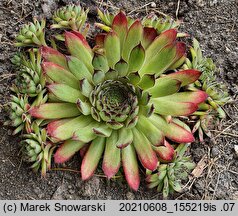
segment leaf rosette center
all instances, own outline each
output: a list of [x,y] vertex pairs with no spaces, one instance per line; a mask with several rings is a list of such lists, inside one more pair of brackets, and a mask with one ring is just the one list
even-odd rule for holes
[[129,122],[137,115],[139,110],[138,103],[137,94],[136,96],[135,90],[131,84],[123,83],[119,81],[107,80],[100,84],[96,85],[96,86],[91,93],[90,98],[91,103],[93,107],[92,109],[93,111],[92,115],[100,117],[96,121],[104,121],[113,126],[114,129],[118,129],[124,125],[128,125]]

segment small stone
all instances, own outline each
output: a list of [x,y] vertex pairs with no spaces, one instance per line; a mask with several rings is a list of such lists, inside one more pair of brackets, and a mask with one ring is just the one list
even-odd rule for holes
[[152,8],[156,8],[156,3],[155,2],[151,2],[151,6]]
[[220,151],[219,153],[219,150],[217,146],[213,146],[215,147],[212,147],[211,152],[211,156],[214,158],[219,155]]
[[126,195],[127,199],[130,200],[134,200],[135,199],[135,195],[131,192],[128,192]]
[[238,157],[238,145],[234,145],[234,148],[237,159]]

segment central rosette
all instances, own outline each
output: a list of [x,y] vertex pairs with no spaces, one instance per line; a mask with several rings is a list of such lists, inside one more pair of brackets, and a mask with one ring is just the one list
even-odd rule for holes
[[90,95],[90,101],[92,105],[92,116],[98,121],[105,121],[108,125],[110,127],[114,129],[118,129],[124,126],[129,127],[132,123],[136,121],[138,112],[139,111],[138,102],[137,96],[135,92],[135,88],[130,84],[124,83],[120,81],[107,80],[102,83],[98,84],[93,90]]

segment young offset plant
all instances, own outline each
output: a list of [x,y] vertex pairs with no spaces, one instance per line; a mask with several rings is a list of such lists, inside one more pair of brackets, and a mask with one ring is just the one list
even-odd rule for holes
[[[95,40],[89,44],[86,38],[88,25],[84,25],[87,14],[80,6],[70,6],[57,10],[53,17],[54,23],[51,28],[69,29],[64,34],[60,36],[60,40],[65,42],[66,52],[61,50],[62,43],[53,42],[53,48],[47,45],[44,38],[45,24],[37,21],[24,27],[17,38],[17,46],[35,46],[34,52],[30,51],[30,59],[17,55],[13,60],[20,70],[17,81],[12,89],[21,97],[25,97],[31,100],[21,103],[24,108],[20,113],[13,105],[11,117],[12,121],[16,119],[20,122],[11,124],[16,127],[20,125],[21,130],[28,134],[23,136],[28,139],[21,142],[25,157],[30,162],[34,162],[32,166],[35,170],[41,168],[43,175],[50,168],[52,155],[55,163],[64,163],[80,150],[87,153],[82,154],[81,175],[83,180],[90,179],[99,164],[102,164],[102,170],[109,179],[116,175],[122,165],[127,183],[133,190],[137,190],[140,182],[139,169],[140,164],[146,169],[148,173],[176,164],[176,170],[188,165],[187,158],[180,155],[178,149],[186,149],[186,144],[181,144],[175,149],[176,143],[191,143],[195,139],[189,128],[180,117],[195,115],[196,111],[206,102],[208,95],[202,88],[197,88],[196,85],[202,73],[197,67],[181,68],[187,63],[185,43],[178,41],[178,37],[187,36],[178,32],[177,28],[180,23],[164,19],[156,19],[155,15],[146,17],[142,21],[129,18],[121,11],[114,15],[107,12],[99,12],[99,17],[104,23],[95,24],[103,30],[95,36]],[[170,186],[165,189],[164,196],[178,187],[177,179],[168,171],[167,177]],[[28,119],[26,130],[24,128],[23,113]],[[14,97],[15,105],[20,99]],[[28,52],[22,49],[22,53]]]

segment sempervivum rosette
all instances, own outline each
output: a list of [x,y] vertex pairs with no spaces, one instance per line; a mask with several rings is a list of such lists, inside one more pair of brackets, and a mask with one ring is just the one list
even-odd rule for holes
[[202,91],[187,91],[185,86],[194,82],[199,78],[200,72],[196,70],[189,70],[175,71],[178,67],[182,65],[185,59],[185,44],[177,41],[177,32],[174,28],[159,34],[153,27],[143,27],[140,21],[136,20],[129,25],[125,13],[121,12],[114,17],[110,32],[97,35],[96,40],[96,46],[92,49],[82,34],[75,31],[65,33],[65,43],[70,55],[66,55],[46,46],[41,48],[41,53],[44,60],[42,68],[48,81],[49,96],[50,100],[46,103],[32,108],[29,113],[35,118],[52,120],[47,127],[47,133],[52,140],[60,145],[54,156],[55,163],[64,163],[83,147],[87,145],[87,151],[83,159],[81,169],[82,179],[88,179],[94,172],[102,156],[103,158],[102,168],[106,176],[110,178],[116,174],[122,164],[127,182],[132,189],[137,190],[139,185],[139,174],[137,157],[142,165],[147,169],[152,171],[156,169],[158,161],[171,161],[174,157],[174,149],[170,142],[185,143],[194,141],[193,135],[180,120],[175,117],[189,115],[196,111],[199,104],[205,101],[208,96]]

